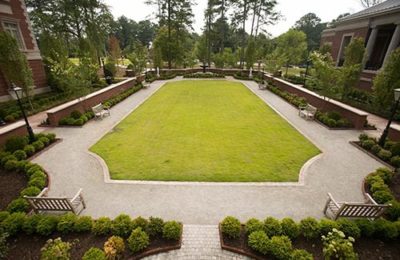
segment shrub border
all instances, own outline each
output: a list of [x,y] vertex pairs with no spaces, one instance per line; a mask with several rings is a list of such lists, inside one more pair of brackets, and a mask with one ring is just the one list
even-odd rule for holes
[[395,167],[384,161],[378,157],[376,155],[365,149],[360,145],[360,141],[349,141],[349,143],[355,147],[369,156],[377,161],[381,163],[386,167],[392,170],[395,170]]
[[[223,236],[221,228],[221,223],[219,223],[218,228],[219,232],[220,244],[222,249],[225,250],[252,258],[252,259],[261,260],[265,260],[265,258],[260,257],[250,252],[245,251],[238,248],[229,246],[225,244],[223,240]],[[241,224],[241,227],[242,229],[246,226],[243,224]]]

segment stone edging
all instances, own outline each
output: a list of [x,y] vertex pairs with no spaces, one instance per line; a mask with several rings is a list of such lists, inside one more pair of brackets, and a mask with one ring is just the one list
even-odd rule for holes
[[[220,242],[221,246],[222,249],[225,250],[238,254],[243,255],[249,257],[253,259],[259,260],[263,260],[266,258],[262,258],[256,255],[246,251],[239,249],[238,248],[229,246],[224,244],[223,239],[222,231],[221,229],[221,225],[220,222],[218,226]],[[241,224],[242,228],[245,225]]]
[[[103,172],[104,182],[111,184],[126,184],[157,185],[175,185],[190,186],[194,185],[217,186],[267,186],[271,187],[292,186],[304,186],[306,177],[305,176],[308,169],[313,163],[324,156],[323,151],[304,133],[294,125],[283,115],[268,103],[248,86],[245,83],[238,81],[246,87],[279,115],[304,136],[319,149],[321,153],[313,157],[304,163],[300,170],[297,182],[199,182],[177,181],[156,181],[134,180],[113,180],[110,175],[108,166],[102,157],[88,150],[86,152],[94,158],[100,163]],[[166,81],[155,91],[147,97],[139,104],[130,111],[119,121],[110,128],[114,129],[117,125],[143,104],[163,87],[167,83],[171,81],[179,81],[182,79],[173,79],[175,80]],[[106,130],[103,135],[93,142],[95,143],[104,137],[111,130]]]

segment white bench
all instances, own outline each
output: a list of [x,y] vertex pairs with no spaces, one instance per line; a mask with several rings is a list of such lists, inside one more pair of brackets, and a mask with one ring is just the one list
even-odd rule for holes
[[328,199],[325,206],[324,210],[324,214],[328,217],[334,220],[340,217],[353,218],[363,218],[374,219],[380,217],[390,205],[376,203],[372,197],[368,194],[366,194],[367,197],[365,203],[343,202],[336,202],[332,195],[328,192]]
[[258,87],[260,90],[264,90],[267,89],[267,84],[266,83],[262,84],[263,83],[258,83]]
[[144,81],[142,83],[143,88],[146,89],[150,87],[150,82]]
[[72,212],[77,215],[86,208],[86,205],[82,195],[82,189],[79,190],[76,195],[72,198],[64,198],[66,197],[57,198],[47,197],[48,189],[49,188],[45,188],[37,197],[24,196],[28,201],[32,207],[35,213],[40,213],[48,211],[59,212],[68,212],[66,211]]
[[100,119],[107,115],[110,116],[110,111],[109,109],[104,107],[101,103],[97,105],[93,107],[92,106],[92,110],[95,116],[95,118],[100,118]]
[[315,115],[317,111],[317,108],[309,104],[307,104],[307,105],[299,107],[299,116],[305,118],[307,120],[313,120]]

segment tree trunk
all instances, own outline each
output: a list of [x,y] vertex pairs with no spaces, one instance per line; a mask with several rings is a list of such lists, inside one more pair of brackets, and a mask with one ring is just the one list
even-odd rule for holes
[[168,54],[168,68],[170,69],[172,68],[171,55],[171,47],[170,49],[171,43],[171,0],[168,0],[168,50],[167,48]]
[[240,68],[243,69],[244,63],[244,58],[245,40],[245,29],[247,14],[247,0],[244,0],[243,20],[243,24],[242,31],[243,29],[242,36],[242,46],[240,56]]

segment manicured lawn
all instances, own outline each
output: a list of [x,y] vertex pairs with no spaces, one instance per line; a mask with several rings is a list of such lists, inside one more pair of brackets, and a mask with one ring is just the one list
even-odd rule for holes
[[318,149],[295,129],[248,89],[238,82],[217,81],[183,81],[168,83],[125,119],[114,129],[90,149],[101,156],[108,165],[112,179],[126,180],[200,181],[221,182],[232,182],[297,181],[299,172],[305,162],[319,153]]

